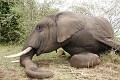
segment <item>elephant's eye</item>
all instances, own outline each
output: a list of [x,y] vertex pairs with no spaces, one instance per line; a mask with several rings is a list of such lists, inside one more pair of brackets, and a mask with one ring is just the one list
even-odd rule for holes
[[37,26],[36,29],[37,31],[41,32],[43,27],[41,26]]
[[40,30],[42,28],[39,26],[38,25],[37,30]]

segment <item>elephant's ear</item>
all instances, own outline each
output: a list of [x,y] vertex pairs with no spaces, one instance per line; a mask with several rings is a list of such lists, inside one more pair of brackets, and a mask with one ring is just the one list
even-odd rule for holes
[[82,17],[84,16],[78,15],[74,13],[70,14],[72,13],[68,14],[70,13],[65,13],[60,15],[59,16],[57,22],[57,27],[58,27],[57,31],[58,29],[57,34],[57,40],[59,43],[64,41],[71,37],[73,34],[74,36],[74,32],[75,33],[78,31],[83,29],[86,24],[85,19]]

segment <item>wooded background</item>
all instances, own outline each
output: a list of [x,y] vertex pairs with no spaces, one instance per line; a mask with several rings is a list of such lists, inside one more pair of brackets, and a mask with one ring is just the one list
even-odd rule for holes
[[28,36],[31,31],[35,26],[35,25],[43,16],[54,13],[62,11],[70,11],[84,14],[89,15],[99,16],[107,18],[111,23],[114,29],[115,35],[117,40],[118,38],[119,40],[120,32],[120,1],[118,0],[96,0],[98,1],[93,0],[89,0],[81,1],[81,2],[77,0],[73,1],[73,3],[72,4],[68,4],[69,0],[33,0],[0,0],[0,43],[9,43],[22,44],[24,41]]

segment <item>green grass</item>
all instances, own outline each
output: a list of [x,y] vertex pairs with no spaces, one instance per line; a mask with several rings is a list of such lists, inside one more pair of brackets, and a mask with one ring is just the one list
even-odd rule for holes
[[[101,56],[102,62],[101,64],[93,68],[86,68],[78,69],[71,67],[69,62],[67,58],[69,57],[69,55],[65,56],[63,56],[55,57],[56,53],[55,52],[51,52],[51,53],[48,54],[48,53],[40,55],[41,56],[34,56],[33,60],[37,65],[38,63],[39,68],[43,70],[46,70],[54,72],[54,74],[55,74],[53,78],[45,79],[42,80],[120,80],[120,57],[116,55],[112,52],[105,52],[107,53]],[[21,51],[22,47],[22,46],[17,45],[19,46],[0,46],[0,55],[1,53],[0,60],[0,80],[31,80],[29,77],[27,77],[24,71],[24,68],[19,65],[21,64],[17,63],[11,63],[10,61],[14,60],[18,60],[20,58],[6,58],[3,56],[7,55],[14,54]],[[37,80],[38,79],[33,79],[33,80]]]

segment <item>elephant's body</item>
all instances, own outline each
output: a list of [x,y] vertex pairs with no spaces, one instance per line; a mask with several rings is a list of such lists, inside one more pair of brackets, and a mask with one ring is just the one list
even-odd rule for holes
[[[102,38],[110,39],[114,40],[114,33],[110,23],[105,19],[104,18],[91,16],[79,14],[78,18],[81,20],[81,16],[83,20],[82,24],[83,23],[84,23],[82,27],[82,30],[81,28],[80,30],[81,26],[79,26],[80,31],[79,29],[75,34],[72,35],[70,39],[67,40],[69,41],[66,41],[65,45],[62,46],[64,50],[71,54],[71,55],[78,54],[82,52],[91,52],[96,54],[100,54],[98,53],[105,51],[112,48],[111,47],[111,46],[106,44],[102,42],[100,42],[104,39]],[[69,16],[69,17],[74,15],[72,14],[70,15]]]
[[[96,54],[100,54],[98,53],[108,50],[109,46],[108,48],[108,45],[105,44],[100,42],[94,38],[92,34],[87,34],[89,33],[84,31],[86,30],[82,31],[80,31],[74,35],[77,35],[72,37],[71,38],[71,39],[69,43],[64,46],[63,45],[63,49],[69,53],[70,55],[71,53],[71,56],[75,54],[78,54],[84,52],[91,52]],[[92,41],[90,44],[89,41]]]
[[[110,23],[105,19],[100,17],[89,16],[80,14],[79,13],[79,17],[77,13],[78,19],[80,19],[80,22],[82,19],[82,23],[85,23],[81,25],[83,26],[81,27],[82,26],[78,26],[80,30],[76,31],[76,33],[71,36],[70,39],[69,38],[66,42],[65,40],[65,45],[63,41],[63,46],[62,46],[64,50],[71,54],[71,55],[78,54],[82,52],[90,52],[98,54],[101,52],[105,51],[111,48],[111,47],[103,42],[102,43],[103,38],[110,39],[114,40],[114,33]],[[73,16],[72,18],[74,17],[73,14],[68,14],[70,15],[63,14],[70,17]],[[70,31],[73,29],[70,27],[69,31]]]
[[[91,58],[90,60],[93,60],[93,64],[97,66],[100,62],[100,58],[95,55],[98,54],[99,56],[100,52],[102,52],[108,50],[112,48],[116,51],[119,52],[120,50],[120,45],[115,42],[114,39],[114,33],[110,23],[105,19],[104,18],[91,16],[79,14],[71,12],[61,12],[55,14],[49,15],[40,20],[40,21],[35,28],[31,34],[29,38],[26,42],[23,49],[24,51],[28,51],[28,46],[31,50],[32,47],[32,50],[21,56],[20,57],[20,63],[25,67],[27,75],[34,78],[47,78],[52,76],[54,75],[50,72],[41,71],[39,72],[36,70],[38,69],[36,64],[31,61],[32,58],[35,54],[40,55],[40,54],[48,52],[53,51],[61,47],[71,55],[71,61],[72,66],[79,68],[83,66],[82,63],[86,63],[89,62],[89,57],[90,58]],[[88,67],[88,65],[84,65],[84,67]],[[78,62],[76,63],[74,65],[74,62]],[[82,54],[80,53],[84,53],[84,55]],[[94,61],[97,60],[98,62]]]

